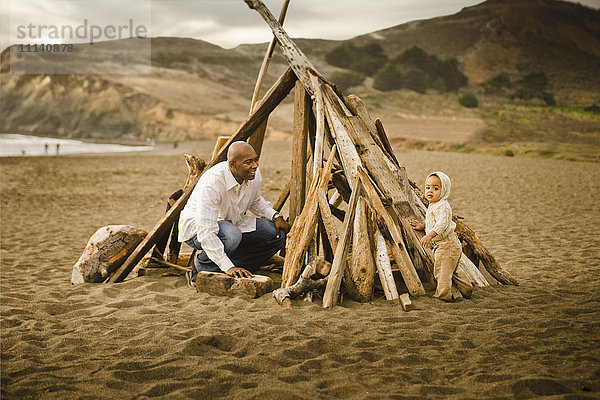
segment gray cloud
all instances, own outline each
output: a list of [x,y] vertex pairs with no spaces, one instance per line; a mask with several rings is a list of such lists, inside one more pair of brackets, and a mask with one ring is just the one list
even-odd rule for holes
[[[122,17],[135,12],[135,8],[152,6],[151,36],[164,36],[190,37],[205,40],[228,48],[243,43],[253,43],[270,41],[272,33],[257,12],[249,9],[242,0],[102,0],[105,7],[98,11],[106,19]],[[464,7],[481,3],[481,0],[291,0],[286,21],[284,27],[292,37],[336,39],[344,39],[418,19],[425,19],[457,13]],[[97,0],[0,0],[0,46],[2,50],[9,45],[9,18],[24,18],[43,15],[44,23],[52,24],[56,21],[68,21],[72,24],[80,23],[92,1],[97,4]],[[273,14],[277,17],[284,0],[263,0]],[[579,0],[583,4],[597,8],[600,0]],[[10,1],[12,8],[8,7]]]

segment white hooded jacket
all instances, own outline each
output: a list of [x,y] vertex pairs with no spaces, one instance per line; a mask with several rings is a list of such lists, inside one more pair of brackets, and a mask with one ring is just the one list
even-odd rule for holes
[[456,225],[452,220],[452,209],[447,199],[449,198],[451,187],[451,180],[445,173],[437,171],[428,175],[427,178],[431,176],[436,176],[441,180],[440,199],[436,202],[430,202],[430,203],[427,209],[425,221],[425,230],[426,234],[434,230],[437,234],[432,240],[432,244],[446,238],[450,234],[454,231]]

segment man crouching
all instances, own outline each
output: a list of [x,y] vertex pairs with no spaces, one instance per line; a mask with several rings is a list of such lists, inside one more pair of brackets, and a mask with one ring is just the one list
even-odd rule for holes
[[[262,179],[258,166],[258,156],[251,145],[241,140],[230,144],[227,155],[227,161],[216,164],[202,175],[180,215],[179,224],[179,240],[200,251],[194,259],[195,270],[186,274],[188,285],[193,286],[197,271],[224,272],[233,277],[249,277],[272,256],[285,247],[286,234],[291,227],[278,212],[260,194]],[[245,214],[248,210],[260,218],[256,218]]]

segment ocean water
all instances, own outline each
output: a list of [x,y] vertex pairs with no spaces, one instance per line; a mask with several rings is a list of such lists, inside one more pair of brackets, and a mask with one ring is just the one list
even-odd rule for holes
[[0,134],[0,157],[15,156],[35,156],[73,154],[92,153],[125,152],[130,152],[147,151],[153,149],[153,146],[133,146],[114,144],[103,144],[89,143],[77,140],[52,138],[14,134]]

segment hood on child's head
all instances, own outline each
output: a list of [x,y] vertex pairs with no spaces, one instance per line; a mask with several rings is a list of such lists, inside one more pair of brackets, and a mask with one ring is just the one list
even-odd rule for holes
[[444,173],[440,171],[436,171],[431,173],[427,176],[427,178],[431,176],[436,176],[441,180],[440,200],[447,200],[450,194],[451,188],[451,181],[449,177]]

